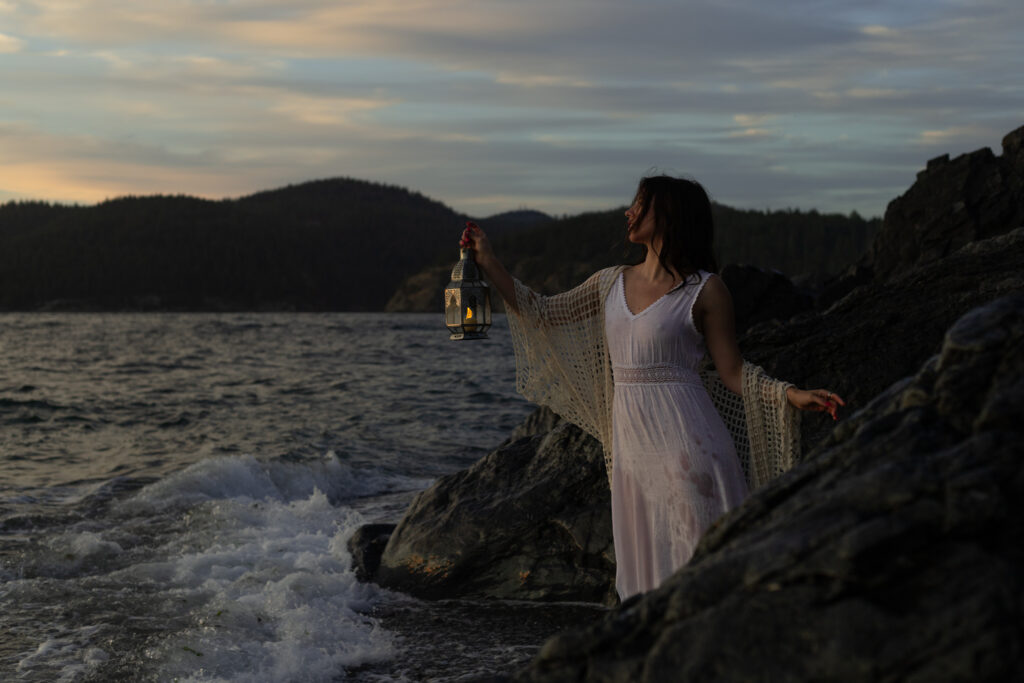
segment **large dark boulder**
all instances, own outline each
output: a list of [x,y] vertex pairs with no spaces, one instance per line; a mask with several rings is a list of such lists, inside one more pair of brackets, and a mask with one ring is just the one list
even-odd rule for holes
[[1024,225],[1024,126],[1007,135],[1002,142],[1003,154],[997,157],[988,147],[951,159],[946,154],[931,160],[908,191],[891,202],[887,208],[881,229],[875,237],[869,256],[876,280],[883,281],[911,267],[940,260],[970,242],[995,236]]
[[[763,366],[769,374],[807,388],[828,387],[845,398],[852,410],[862,406],[895,380],[914,373],[923,361],[939,350],[945,330],[966,311],[1004,295],[1024,290],[1024,228],[970,244],[941,260],[914,268],[885,282],[875,282],[856,289],[826,310],[798,315],[785,324],[767,323],[754,327],[739,341],[744,357]],[[802,421],[805,452],[822,441],[834,425],[815,416]]]
[[626,602],[595,627],[554,636],[519,680],[524,681],[858,681],[1007,681],[1024,679],[1024,420],[1024,294],[1002,299],[966,314],[946,335],[941,354],[927,362],[914,377],[896,383],[838,429],[810,460],[758,491],[705,534],[691,562],[657,590]]
[[[544,435],[524,437],[489,454],[467,470],[442,478],[416,497],[388,541],[374,578],[381,585],[422,597],[501,598],[614,602],[614,552],[611,538],[610,499],[601,449],[597,441],[569,423],[562,422]],[[535,419],[540,426],[547,418],[541,415]]]

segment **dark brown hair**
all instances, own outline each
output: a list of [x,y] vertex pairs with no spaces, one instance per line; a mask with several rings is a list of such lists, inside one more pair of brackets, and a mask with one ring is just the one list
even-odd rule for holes
[[[713,251],[714,228],[710,200],[706,191],[697,181],[660,175],[642,178],[637,189],[636,198],[640,203],[640,211],[635,222],[641,222],[649,211],[654,211],[654,235],[656,241],[660,236],[662,247],[658,256],[661,266],[670,273],[675,270],[684,280],[702,270],[717,273],[718,267]],[[645,247],[641,258],[647,258]]]

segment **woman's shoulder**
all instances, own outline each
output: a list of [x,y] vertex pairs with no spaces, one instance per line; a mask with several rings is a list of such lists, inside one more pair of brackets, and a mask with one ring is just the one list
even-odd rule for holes
[[609,274],[616,275],[632,267],[633,266],[627,265],[615,265],[602,269],[598,271],[593,275],[597,276],[603,274]]
[[590,280],[600,282],[602,283],[611,281],[630,266],[620,265],[605,268],[595,272],[587,279]]
[[705,304],[709,304],[713,305],[724,302],[724,300],[731,300],[731,294],[726,284],[722,278],[714,272],[703,271],[699,271],[700,279],[698,283],[699,289],[697,300],[698,305]]

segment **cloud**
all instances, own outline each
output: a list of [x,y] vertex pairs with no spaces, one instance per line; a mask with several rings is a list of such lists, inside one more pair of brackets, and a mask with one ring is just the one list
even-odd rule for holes
[[769,130],[762,128],[746,128],[744,129],[735,131],[728,133],[727,137],[731,139],[758,140],[767,140],[776,136]]
[[504,85],[514,85],[529,88],[541,87],[570,88],[591,88],[596,86],[595,82],[559,76],[538,74],[527,75],[498,72],[495,77],[495,82]]
[[758,115],[746,114],[737,114],[732,117],[736,124],[747,127],[762,125],[776,117],[773,115],[768,115],[762,114]]
[[977,125],[968,125],[964,126],[954,126],[943,129],[921,131],[918,137],[917,141],[922,144],[927,145],[947,145],[955,141],[966,139],[974,139],[981,135],[992,134],[987,128]]
[[226,179],[208,165],[208,160],[198,156],[175,154],[156,146],[118,143],[114,144],[86,135],[52,135],[25,124],[0,124],[0,157],[5,161],[0,167],[0,191],[13,195],[35,198],[58,198],[63,201],[94,202],[130,193],[165,193],[185,191],[207,197],[204,187],[224,186]]
[[273,100],[269,111],[281,114],[300,123],[315,125],[338,126],[352,125],[354,115],[395,104],[398,100],[359,98],[329,97],[313,97],[288,93],[268,93],[269,99]]
[[861,27],[860,32],[869,36],[890,38],[897,37],[901,33],[897,30],[886,26],[878,25],[870,25]]
[[7,54],[19,52],[24,48],[25,42],[24,40],[11,36],[3,34],[0,34],[0,54],[8,53]]

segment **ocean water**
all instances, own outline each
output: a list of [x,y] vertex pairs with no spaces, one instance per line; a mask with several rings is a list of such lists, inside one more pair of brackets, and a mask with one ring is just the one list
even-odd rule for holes
[[0,316],[0,681],[220,681],[467,680],[477,674],[511,669],[527,660],[548,633],[595,617],[594,606],[537,606],[511,603],[423,602],[355,580],[345,542],[362,523],[397,520],[412,497],[439,476],[464,468],[498,444],[532,408],[513,391],[514,362],[504,318],[497,321],[489,341],[450,343],[439,314],[4,314]]

